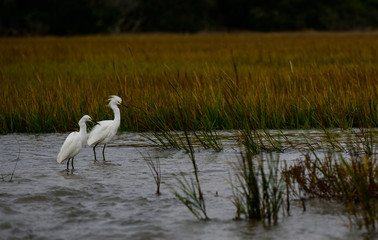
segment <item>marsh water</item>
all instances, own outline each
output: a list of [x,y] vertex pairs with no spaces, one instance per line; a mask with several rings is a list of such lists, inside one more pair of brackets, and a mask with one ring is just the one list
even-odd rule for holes
[[[199,176],[210,221],[197,220],[173,194],[181,174],[191,177],[193,170],[190,159],[185,151],[173,149],[164,150],[156,146],[146,139],[146,133],[121,133],[106,149],[106,162],[102,162],[101,147],[97,151],[99,161],[95,164],[92,148],[85,147],[74,160],[75,170],[66,171],[66,164],[58,164],[55,158],[67,134],[18,134],[0,135],[0,204],[0,239],[218,239],[374,239],[375,235],[368,234],[362,229],[350,228],[348,220],[342,206],[337,203],[312,200],[307,202],[307,208],[304,212],[300,201],[292,200],[290,214],[281,214],[277,224],[265,225],[258,221],[233,220],[236,211],[232,201],[232,193],[229,180],[232,169],[229,163],[237,161],[240,156],[240,148],[236,139],[237,132],[220,132],[224,148],[220,153],[197,146],[195,154],[199,170]],[[144,158],[160,158],[162,176],[161,195],[155,194],[156,185]],[[288,131],[284,133],[299,145],[305,135],[315,140],[321,135],[321,131]],[[292,161],[302,157],[299,149],[287,147],[281,150],[280,160]],[[8,175],[15,169],[11,183]]]

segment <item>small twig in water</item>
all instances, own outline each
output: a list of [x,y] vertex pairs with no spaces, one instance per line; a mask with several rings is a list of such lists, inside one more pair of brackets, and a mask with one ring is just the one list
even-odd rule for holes
[[1,176],[1,180],[5,182],[7,177],[10,177],[8,181],[7,179],[8,182],[12,182],[13,181],[13,177],[17,167],[18,163],[18,162],[20,159],[20,153],[21,151],[20,144],[17,138],[15,137],[16,140],[18,144],[18,155],[16,159],[15,160],[16,162],[14,167],[12,173],[5,175]]
[[142,155],[148,166],[155,181],[157,187],[156,194],[162,194],[160,193],[161,175],[161,168],[160,159],[157,157],[153,158],[155,159],[155,161],[151,158],[153,157],[146,157]]

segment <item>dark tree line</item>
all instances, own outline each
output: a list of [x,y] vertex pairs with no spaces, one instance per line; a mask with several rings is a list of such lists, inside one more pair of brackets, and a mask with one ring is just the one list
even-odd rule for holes
[[107,33],[157,31],[180,32],[214,31],[218,30],[227,31],[239,30],[268,31],[317,30],[359,30],[376,29],[378,25],[378,0],[241,0],[91,0],[0,0],[0,35],[67,35]]

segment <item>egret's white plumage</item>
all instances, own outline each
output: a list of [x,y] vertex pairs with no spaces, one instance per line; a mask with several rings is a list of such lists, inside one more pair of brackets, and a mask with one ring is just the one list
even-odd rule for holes
[[96,122],[92,120],[90,116],[86,115],[84,115],[80,120],[78,124],[79,124],[80,128],[79,132],[75,131],[75,132],[70,133],[64,142],[57,157],[57,163],[61,163],[67,160],[67,170],[69,166],[69,160],[72,159],[71,164],[73,169],[73,160],[76,155],[80,152],[81,148],[85,146],[87,137],[87,131],[86,122],[88,121],[92,121],[96,123]]
[[103,157],[104,162],[105,160],[104,152],[107,143],[108,143],[113,139],[117,132],[120,125],[121,116],[120,115],[120,111],[117,105],[121,105],[126,106],[122,104],[122,99],[119,97],[114,95],[110,97],[108,106],[113,110],[114,114],[114,120],[104,120],[99,122],[99,124],[94,127],[89,134],[87,142],[89,146],[93,146],[95,161],[97,161],[95,149],[98,144],[104,144],[103,151],[102,150]]

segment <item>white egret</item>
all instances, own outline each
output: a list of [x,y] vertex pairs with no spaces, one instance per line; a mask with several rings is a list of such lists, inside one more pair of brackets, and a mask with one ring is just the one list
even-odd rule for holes
[[72,169],[74,168],[73,161],[75,156],[80,152],[81,148],[85,146],[87,138],[87,130],[86,123],[87,121],[91,121],[97,124],[99,124],[97,122],[93,120],[90,116],[86,115],[84,115],[80,120],[78,123],[80,127],[80,128],[79,132],[76,131],[69,134],[67,138],[65,140],[61,148],[57,158],[57,163],[61,163],[67,160],[67,170],[69,167],[69,162],[71,159],[71,163]]
[[114,112],[114,120],[104,120],[99,122],[99,124],[94,127],[89,134],[87,142],[89,146],[93,146],[95,161],[97,161],[95,148],[99,144],[104,144],[103,151],[102,150],[103,159],[105,162],[105,157],[104,153],[107,142],[108,143],[114,138],[120,125],[121,116],[120,115],[120,111],[117,105],[123,105],[121,106],[128,107],[122,104],[122,100],[119,96],[112,95],[108,100],[110,101],[108,105]]

